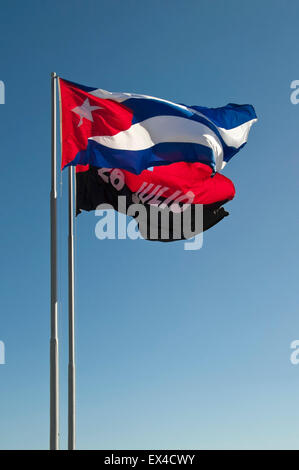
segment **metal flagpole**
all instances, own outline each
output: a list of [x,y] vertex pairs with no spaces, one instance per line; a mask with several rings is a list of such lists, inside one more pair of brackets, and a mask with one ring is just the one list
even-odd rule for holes
[[51,74],[51,183],[50,206],[51,244],[50,252],[51,276],[51,326],[50,349],[50,450],[59,450],[59,389],[58,334],[58,310],[57,287],[57,194],[56,155],[56,89],[57,75],[53,71]]
[[76,385],[75,380],[75,338],[74,315],[74,208],[73,179],[74,179],[72,166],[70,166],[68,170],[68,223],[69,227],[68,240],[68,281],[69,285],[68,290],[69,316],[69,353],[68,376],[68,450],[75,450],[76,428],[75,389]]

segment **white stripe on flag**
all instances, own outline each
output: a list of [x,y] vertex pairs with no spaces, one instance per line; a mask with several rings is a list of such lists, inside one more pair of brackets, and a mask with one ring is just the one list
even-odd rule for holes
[[216,134],[208,127],[201,123],[185,118],[173,116],[155,116],[133,125],[128,130],[120,132],[113,136],[94,136],[88,139],[95,141],[104,146],[115,149],[136,151],[150,148],[161,143],[173,143],[171,142],[200,144],[212,149],[215,157],[217,171],[222,168],[223,156],[223,149],[220,141]]
[[134,98],[135,99],[147,99],[165,103],[183,110],[188,111],[200,116],[204,119],[213,124],[218,130],[226,145],[236,148],[238,148],[247,142],[249,132],[252,126],[257,120],[256,118],[246,122],[240,125],[230,129],[226,129],[218,126],[210,119],[203,114],[187,106],[175,103],[167,100],[145,95],[129,93],[115,92],[111,92],[101,89],[97,89],[89,93],[102,99],[109,99],[120,103],[126,100]]

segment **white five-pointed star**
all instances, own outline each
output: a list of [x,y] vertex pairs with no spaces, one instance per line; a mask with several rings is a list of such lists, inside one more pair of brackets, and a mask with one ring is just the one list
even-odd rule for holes
[[93,111],[97,109],[104,109],[98,106],[91,106],[89,102],[89,101],[88,97],[83,103],[82,105],[72,109],[72,111],[80,116],[80,120],[78,126],[79,128],[83,123],[83,118],[87,119],[93,122],[92,110]]

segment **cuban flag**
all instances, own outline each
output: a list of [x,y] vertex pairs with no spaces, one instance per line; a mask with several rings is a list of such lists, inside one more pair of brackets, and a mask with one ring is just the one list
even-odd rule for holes
[[138,175],[144,170],[154,166],[166,165],[182,161],[187,162],[199,162],[210,166],[214,173],[221,170],[226,163],[246,144],[251,126],[257,120],[254,108],[248,104],[243,105],[231,104],[218,108],[211,108],[178,104],[166,100],[144,95],[125,93],[115,93],[76,84],[63,79],[59,79],[61,119],[62,168],[71,165],[90,165],[95,167],[120,168]]

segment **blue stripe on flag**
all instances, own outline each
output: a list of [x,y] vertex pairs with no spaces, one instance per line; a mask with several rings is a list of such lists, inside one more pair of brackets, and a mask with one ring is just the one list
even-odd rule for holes
[[[133,111],[134,115],[132,120],[132,124],[138,123],[155,116],[167,115],[183,117],[204,124],[216,134],[222,144],[223,150],[223,161],[228,162],[245,144],[235,147],[228,146],[224,141],[217,127],[225,129],[231,129],[254,119],[256,119],[256,114],[254,108],[250,104],[240,105],[231,103],[221,108],[209,108],[197,106],[193,106],[189,109],[185,109],[180,107],[174,103],[169,103],[158,100],[148,98],[130,98],[122,103]],[[192,109],[205,115],[201,116],[192,112]]]
[[214,122],[216,126],[226,129],[231,129],[241,125],[247,122],[257,118],[255,111],[252,105],[248,104],[241,105],[230,103],[225,106],[218,108],[210,108],[198,106],[191,106],[191,108],[203,114]]
[[82,165],[89,164],[96,167],[121,168],[136,174],[140,174],[145,169],[152,166],[156,166],[165,165],[181,161],[190,162],[194,162],[199,161],[208,165],[215,171],[216,165],[214,155],[212,149],[203,145],[191,143],[160,143],[150,148],[141,150],[133,151],[109,148],[89,139],[87,149],[78,153],[73,161],[68,165]]

